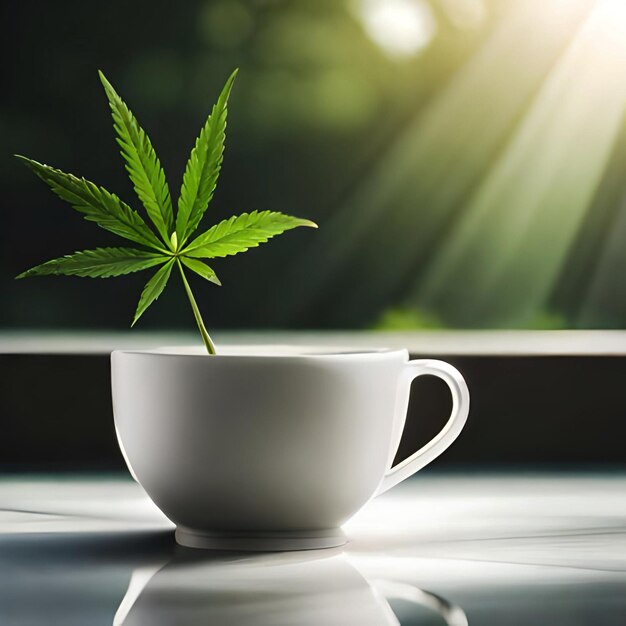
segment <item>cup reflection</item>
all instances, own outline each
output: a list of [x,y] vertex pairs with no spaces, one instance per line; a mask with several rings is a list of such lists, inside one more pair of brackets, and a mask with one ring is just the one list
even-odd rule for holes
[[400,624],[385,597],[395,597],[427,607],[441,615],[443,625],[464,626],[468,623],[462,611],[439,597],[409,585],[381,581],[371,584],[341,552],[286,553],[259,555],[208,556],[182,549],[167,563],[134,570],[127,592],[114,618],[113,626],[142,626],[214,624],[233,626],[309,626],[330,625],[391,626]]

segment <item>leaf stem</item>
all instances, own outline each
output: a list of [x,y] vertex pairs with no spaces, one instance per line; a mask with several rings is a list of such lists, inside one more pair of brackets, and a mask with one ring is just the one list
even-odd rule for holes
[[208,353],[211,355],[215,355],[216,351],[215,347],[206,329],[196,302],[186,277],[180,260],[177,257],[176,261],[179,268],[185,289],[193,311],[196,323]]

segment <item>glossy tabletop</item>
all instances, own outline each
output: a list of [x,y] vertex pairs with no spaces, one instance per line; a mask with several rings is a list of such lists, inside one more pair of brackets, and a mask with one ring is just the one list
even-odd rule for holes
[[175,546],[172,527],[133,481],[122,477],[80,478],[13,477],[0,479],[0,623],[11,625],[209,625],[436,625],[615,625],[626,625],[626,474],[438,474],[425,472],[371,502],[344,527],[351,540],[344,549],[276,554],[251,554],[196,551]]

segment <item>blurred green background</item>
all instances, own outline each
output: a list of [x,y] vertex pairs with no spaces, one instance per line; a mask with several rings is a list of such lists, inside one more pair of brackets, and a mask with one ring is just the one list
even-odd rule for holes
[[[626,203],[626,124],[626,4],[621,0],[207,0],[95,3],[65,0],[57,2],[2,2],[2,95],[0,110],[2,214],[0,270],[0,328],[127,328],[147,274],[104,280],[57,277],[15,282],[12,277],[29,266],[78,249],[117,244],[117,238],[84,221],[10,155],[21,153],[97,182],[138,207],[114,142],[109,113],[95,70],[102,69],[135,113],[158,152],[176,197],[188,153],[228,73],[241,67],[231,100],[225,159],[218,190],[204,220],[208,224],[241,211],[273,208],[317,221],[319,232],[301,228],[247,254],[213,263],[224,287],[197,283],[195,291],[207,325],[213,328],[622,328],[626,326]],[[143,328],[195,328],[182,288],[173,285],[139,322]]]

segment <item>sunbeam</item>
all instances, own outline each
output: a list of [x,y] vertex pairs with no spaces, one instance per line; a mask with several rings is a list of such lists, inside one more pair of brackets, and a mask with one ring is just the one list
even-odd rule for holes
[[[480,50],[460,69],[447,86],[404,128],[377,161],[372,171],[359,177],[354,192],[337,210],[320,234],[314,251],[304,250],[302,264],[314,259],[315,266],[304,285],[299,273],[288,282],[298,294],[293,300],[297,309],[285,311],[285,324],[302,314],[315,301],[332,300],[336,311],[338,303],[347,321],[354,316],[354,308],[366,305],[374,310],[386,303],[415,278],[427,249],[458,213],[464,210],[465,199],[492,164],[502,146],[558,58],[593,6],[593,0],[573,0],[564,6],[563,0],[547,0],[541,4],[522,2],[512,4]],[[353,268],[356,263],[368,268],[361,279],[355,279]],[[320,261],[319,249],[325,251]]]
[[439,311],[447,321],[456,325],[521,324],[543,306],[554,284],[604,170],[623,115],[626,99],[626,7],[618,0],[603,0],[597,4],[565,54],[549,76],[532,107],[496,164],[488,173],[429,269],[425,279],[415,285],[416,300],[422,308]]
[[620,203],[618,215],[612,224],[605,239],[593,274],[587,289],[587,293],[583,300],[578,321],[580,327],[603,327],[620,326],[626,315],[626,283],[622,280],[616,281],[616,277],[622,277],[626,266],[626,251],[623,244],[626,239],[626,191]]

